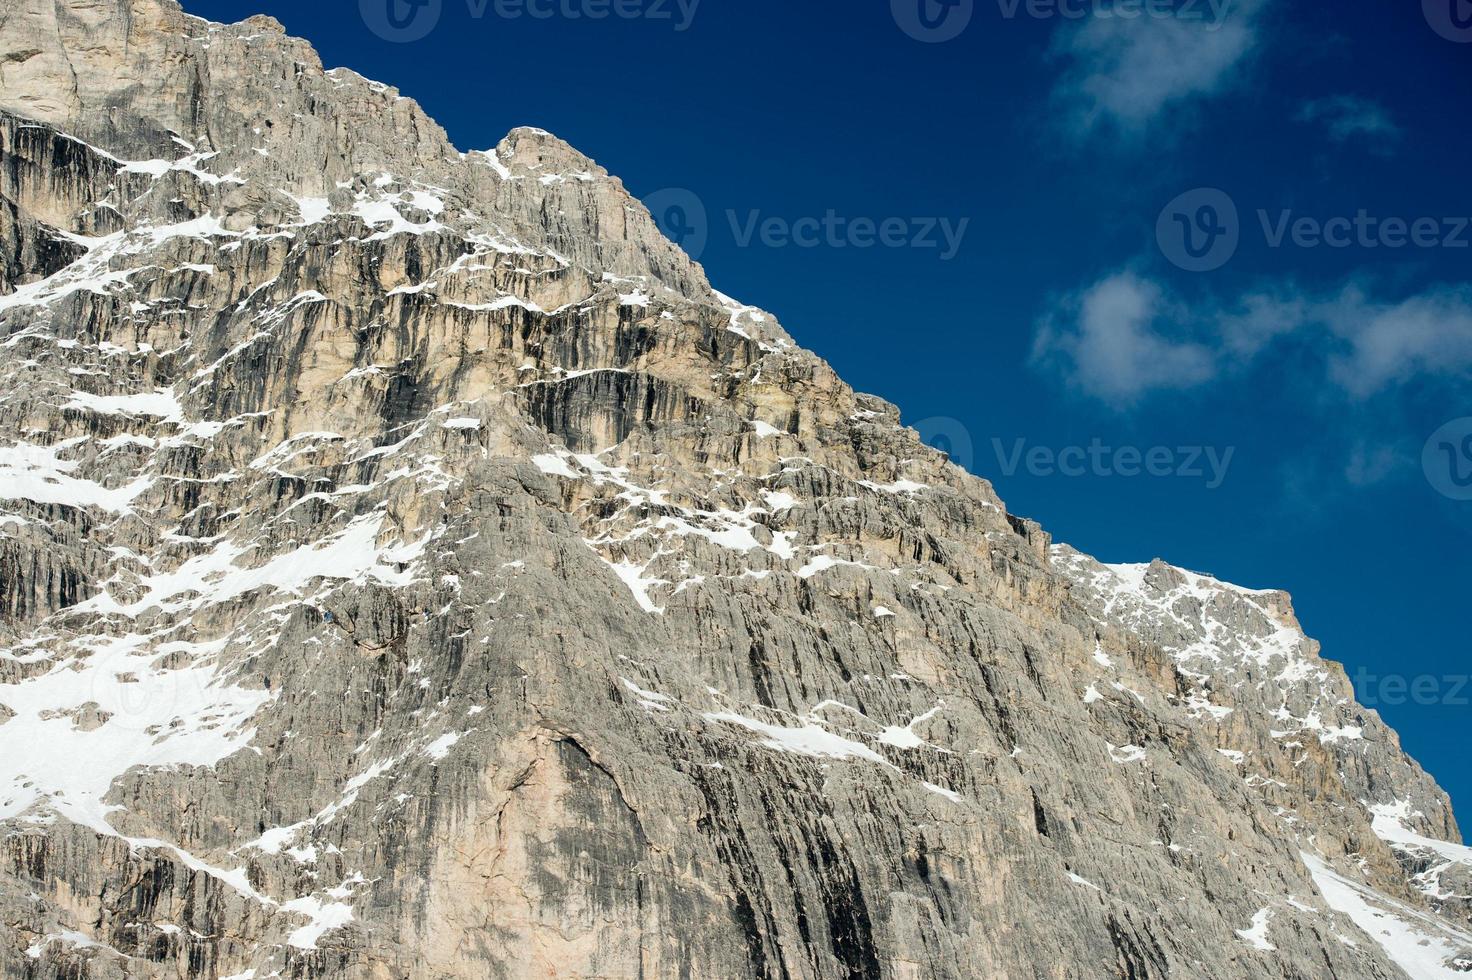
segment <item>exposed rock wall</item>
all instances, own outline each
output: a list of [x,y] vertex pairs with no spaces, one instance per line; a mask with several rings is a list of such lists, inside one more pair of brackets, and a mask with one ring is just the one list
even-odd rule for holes
[[[894,407],[853,391],[768,316],[719,295],[613,176],[545,132],[518,129],[491,152],[460,154],[414,104],[347,71],[324,72],[312,50],[263,17],[227,28],[188,17],[166,0],[21,0],[0,18],[0,349],[0,974],[28,977],[392,977],[1379,978],[1450,975],[1468,943],[1467,861],[1447,799],[1299,628],[1285,595],[1245,591],[1165,565],[1108,568],[1059,544],[904,428]],[[1377,912],[1396,936],[1362,932]]]

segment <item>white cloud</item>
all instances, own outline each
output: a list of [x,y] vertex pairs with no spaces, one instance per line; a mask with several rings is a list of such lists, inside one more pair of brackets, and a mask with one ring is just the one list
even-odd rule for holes
[[1268,0],[1214,0],[1209,4],[1194,4],[1172,16],[1146,15],[1127,17],[1110,8],[1097,7],[1088,20],[1061,29],[1052,46],[1053,56],[1067,65],[1053,95],[1065,109],[1067,122],[1077,135],[1088,135],[1104,127],[1126,136],[1139,134],[1175,106],[1219,93],[1239,79],[1245,62],[1258,46],[1258,15]]
[[1225,354],[1240,360],[1253,358],[1277,338],[1295,332],[1310,316],[1310,303],[1300,295],[1279,293],[1255,292],[1241,296],[1230,312],[1223,310],[1216,313],[1217,333]]
[[1365,137],[1376,149],[1385,150],[1400,139],[1401,131],[1386,108],[1373,101],[1354,96],[1340,95],[1304,103],[1298,117],[1301,121],[1320,124],[1325,128],[1331,140],[1337,143],[1345,143],[1357,137]]
[[1421,378],[1455,377],[1472,371],[1472,285],[1438,287],[1400,300],[1375,299],[1366,284],[1355,282],[1331,295],[1314,297],[1294,288],[1244,296],[1231,308],[1215,312],[1216,332],[1221,337],[1221,354],[1250,360],[1278,339],[1292,335],[1311,341],[1322,356],[1328,378],[1350,396],[1363,399],[1387,388]]
[[1193,388],[1248,366],[1289,339],[1301,347],[1301,356],[1343,395],[1358,401],[1415,381],[1465,378],[1472,374],[1472,285],[1445,286],[1397,299],[1374,298],[1368,285],[1355,282],[1332,294],[1314,295],[1291,286],[1245,294],[1228,304],[1178,302],[1159,283],[1122,270],[1062,302],[1040,322],[1034,352],[1036,360],[1056,366],[1073,385],[1104,402],[1120,407],[1132,404],[1154,391]]
[[[1169,307],[1161,287],[1128,271],[1105,278],[1065,304],[1064,309],[1041,325],[1034,350],[1036,360],[1060,362],[1072,381],[1090,395],[1119,406],[1128,405],[1152,389],[1188,388],[1208,380],[1214,372],[1212,352],[1199,344],[1170,340],[1158,331],[1163,324],[1179,318],[1179,312]],[[1072,326],[1060,326],[1071,319]]]
[[1348,351],[1331,359],[1330,369],[1333,380],[1355,396],[1365,397],[1393,384],[1404,383],[1423,376],[1464,376],[1472,371],[1472,285],[1439,289],[1398,301],[1373,301],[1357,286],[1348,287],[1338,298],[1322,304],[1315,314],[1320,323],[1348,344]]

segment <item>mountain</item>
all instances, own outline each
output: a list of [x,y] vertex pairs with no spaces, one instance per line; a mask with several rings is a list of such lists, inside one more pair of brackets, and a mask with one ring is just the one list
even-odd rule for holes
[[1060,544],[901,425],[897,408],[851,389],[766,313],[725,297],[606,170],[545,131],[518,128],[494,149],[462,154],[410,99],[320,59],[268,17],[223,27],[184,14],[172,0],[17,0],[0,13],[0,974],[31,978],[279,977],[1312,978],[1454,978],[1472,970],[1472,852],[1462,846],[1449,800],[1299,627],[1286,594],[1246,590],[1163,564],[1109,567]]

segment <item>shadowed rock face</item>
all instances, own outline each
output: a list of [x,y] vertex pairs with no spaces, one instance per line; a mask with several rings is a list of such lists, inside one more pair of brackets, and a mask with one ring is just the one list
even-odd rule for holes
[[189,17],[165,0],[23,0],[0,11],[0,955],[0,974],[29,977],[1381,978],[1451,976],[1469,941],[1468,863],[1447,799],[1299,628],[1286,595],[1243,590],[1165,565],[1107,567],[1060,545],[900,425],[897,409],[850,389],[766,314],[720,296],[613,176],[545,132],[518,129],[491,152],[460,154],[411,101],[347,71],[324,72],[312,50],[264,18],[225,28]]

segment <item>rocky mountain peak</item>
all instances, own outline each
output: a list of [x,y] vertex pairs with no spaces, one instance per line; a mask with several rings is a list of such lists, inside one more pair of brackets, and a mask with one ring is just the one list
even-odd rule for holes
[[497,146],[498,157],[509,167],[530,177],[552,179],[596,179],[609,177],[606,171],[570,145],[552,134],[534,127],[517,127]]
[[853,390],[765,312],[719,293],[613,176],[549,133],[518,128],[492,151],[461,153],[412,102],[347,70],[323,71],[311,49],[262,21],[209,25],[160,0],[26,0],[0,11],[0,606],[0,973],[36,977],[480,977],[484,976],[1374,978],[1463,976],[1472,944],[1471,862],[1445,795],[1298,626],[1289,600],[1167,565],[1107,565],[1052,539],[901,424],[897,408]]
[[254,15],[241,22],[240,26],[247,31],[269,33],[286,36],[287,32],[283,24],[275,18],[268,15]]

